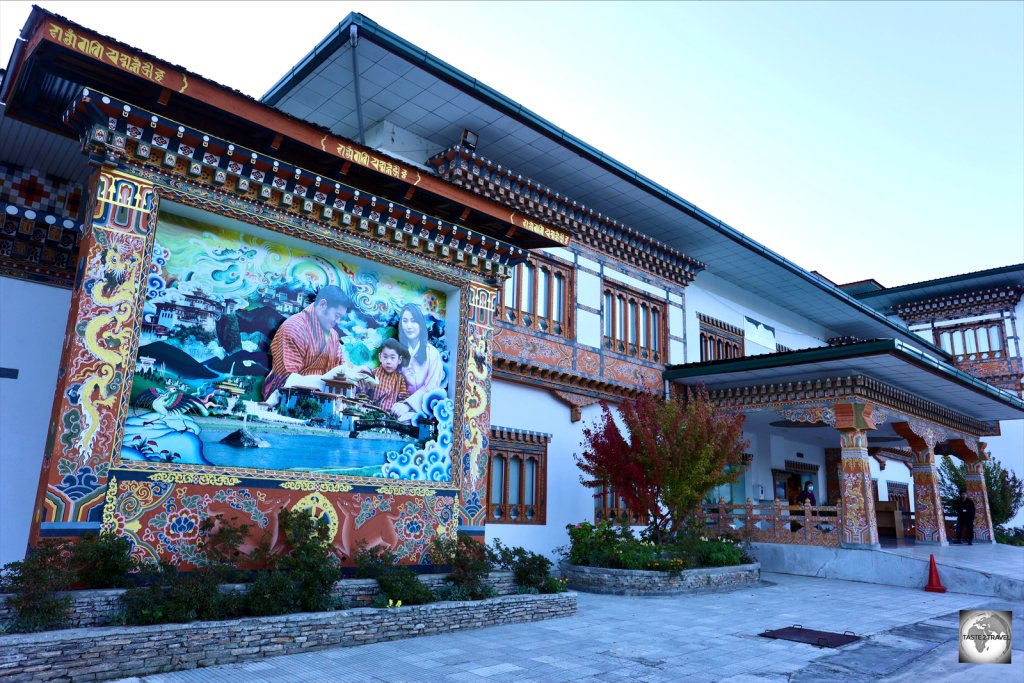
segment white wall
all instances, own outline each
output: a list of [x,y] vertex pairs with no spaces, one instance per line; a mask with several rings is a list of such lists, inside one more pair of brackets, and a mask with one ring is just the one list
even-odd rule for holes
[[[742,290],[710,273],[701,273],[686,290],[686,298],[687,362],[700,362],[699,330],[698,313],[704,314],[744,330],[745,318],[749,317],[774,328],[777,343],[792,349],[810,348],[824,346],[824,340],[831,336],[828,330],[807,320],[794,311],[785,309]],[[746,343],[746,355],[775,352],[775,349],[761,348],[754,344]],[[794,301],[794,308],[798,310],[801,302]]]
[[518,546],[553,557],[553,548],[568,544],[566,524],[593,520],[594,500],[591,491],[581,485],[573,454],[579,452],[583,426],[594,422],[600,414],[600,407],[595,405],[583,409],[583,420],[571,423],[569,406],[555,399],[549,391],[496,379],[492,384],[491,423],[499,426],[552,434],[548,447],[546,525],[486,523],[486,540],[500,539],[505,545]]
[[0,277],[0,367],[17,369],[18,379],[0,379],[0,564],[18,560],[24,557],[56,382],[57,372],[72,293],[68,290]]

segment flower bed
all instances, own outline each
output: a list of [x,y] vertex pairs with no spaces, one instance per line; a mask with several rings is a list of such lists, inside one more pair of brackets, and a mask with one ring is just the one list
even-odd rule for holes
[[672,595],[726,587],[757,584],[760,580],[760,563],[754,563],[723,567],[711,567],[683,570],[678,572],[622,569],[573,565],[563,561],[560,566],[562,577],[568,580],[569,589],[586,592],[633,596]]
[[424,605],[386,609],[363,608],[321,613],[307,613],[212,622],[147,626],[71,629],[28,634],[0,635],[0,678],[6,681],[42,681],[57,680],[94,681],[232,663],[332,647],[359,645],[408,637],[569,616],[576,612],[577,602],[575,593],[510,595],[473,602],[441,602]]
[[[69,620],[67,626],[71,628],[99,627],[123,623],[124,607],[122,597],[127,589],[69,591],[58,595],[70,598]],[[369,606],[380,594],[379,586],[374,579],[345,579],[336,583],[331,595],[343,604],[353,607]],[[497,596],[516,594],[518,590],[511,572],[492,572],[484,582],[493,588]],[[7,603],[9,595],[0,594],[0,628],[14,618],[14,611]],[[419,576],[420,580],[433,590],[445,585],[446,574],[428,574]],[[244,584],[224,586],[224,590],[244,590]]]

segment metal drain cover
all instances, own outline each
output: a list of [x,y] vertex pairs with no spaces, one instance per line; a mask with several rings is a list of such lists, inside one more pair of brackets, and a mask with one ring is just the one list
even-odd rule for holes
[[786,640],[814,645],[820,647],[837,648],[856,641],[861,638],[851,632],[837,633],[804,628],[799,625],[795,625],[788,627],[766,631],[758,635],[763,637]]

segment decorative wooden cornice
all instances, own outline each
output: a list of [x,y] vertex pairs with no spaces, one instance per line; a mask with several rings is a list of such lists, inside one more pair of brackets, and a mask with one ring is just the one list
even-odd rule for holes
[[992,434],[997,424],[983,422],[948,409],[872,378],[860,375],[849,376],[808,380],[776,384],[751,385],[742,387],[710,390],[709,396],[714,406],[730,409],[770,408],[779,404],[804,402],[808,401],[867,400],[907,415],[923,418],[966,434],[975,435]]
[[819,469],[819,465],[813,463],[809,463],[790,460],[785,460],[785,466],[787,470],[811,473],[817,473]]
[[33,281],[68,289],[73,287],[77,265],[79,239],[82,231],[82,223],[76,219],[52,213],[24,208],[16,204],[0,201],[0,275]]
[[1009,286],[900,304],[895,307],[896,314],[908,324],[917,322],[935,320],[947,320],[1013,309],[1024,295],[1024,286]]
[[515,443],[528,444],[547,445],[550,441],[553,435],[546,433],[536,432],[506,427],[491,425],[491,439]]
[[570,416],[572,422],[579,422],[582,418],[582,409],[598,403],[603,399],[598,397],[562,390],[550,390],[553,396],[570,407]]
[[732,337],[735,341],[739,342],[743,341],[745,334],[743,329],[707,315],[698,311],[697,316],[700,326],[708,328],[713,332],[728,337]]
[[96,165],[114,159],[149,166],[248,202],[269,206],[279,212],[341,230],[361,233],[365,236],[493,277],[509,275],[513,266],[525,260],[526,250],[468,228],[421,213],[401,204],[381,199],[369,192],[322,176],[259,152],[250,150],[85,88],[64,113],[64,121],[80,134]]
[[608,400],[616,402],[629,398],[634,398],[649,391],[642,388],[584,376],[568,371],[542,367],[516,359],[494,356],[493,361],[494,377],[523,382],[551,390],[557,390],[582,392],[599,400]]
[[697,273],[705,268],[705,264],[686,256],[666,245],[535,182],[469,150],[456,146],[439,153],[426,162],[436,168],[439,176],[459,187],[471,191],[538,220],[546,221],[571,232],[575,241],[684,286],[694,279]]

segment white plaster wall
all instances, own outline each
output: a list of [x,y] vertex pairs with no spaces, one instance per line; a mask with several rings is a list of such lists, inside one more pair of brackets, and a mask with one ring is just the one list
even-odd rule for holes
[[18,379],[0,379],[0,564],[23,559],[25,551],[53,400],[57,374],[71,297],[71,291],[14,279],[0,277],[0,367],[18,369]]
[[633,288],[646,293],[658,299],[664,299],[667,295],[666,290],[662,287],[655,286],[631,276],[627,275],[605,265],[603,272],[605,276],[611,280],[625,284]]
[[[699,339],[699,323],[696,314],[701,313],[743,329],[747,316],[775,328],[777,343],[795,350],[824,346],[824,340],[832,336],[827,329],[815,324],[799,315],[800,301],[794,301],[792,310],[786,309],[761,299],[722,280],[711,273],[703,272],[687,287],[685,317],[688,340]],[[692,343],[688,345],[686,362],[698,362],[700,358],[699,344]],[[775,351],[748,344],[747,355]]]
[[598,310],[601,306],[601,281],[599,276],[585,271],[577,271],[577,300],[579,304],[593,308]]
[[576,342],[595,348],[601,347],[601,318],[599,314],[583,309],[577,308],[576,331]]
[[568,542],[565,528],[567,524],[593,520],[594,503],[592,492],[581,485],[573,454],[579,452],[583,426],[594,422],[601,412],[598,405],[583,408],[583,419],[577,423],[570,422],[570,408],[545,390],[495,379],[492,383],[491,424],[552,434],[548,448],[546,525],[486,524],[485,529],[487,541],[498,538],[506,545],[523,547],[554,558],[553,549]]

